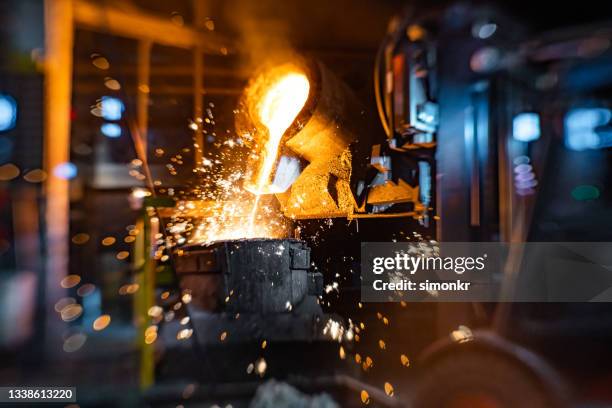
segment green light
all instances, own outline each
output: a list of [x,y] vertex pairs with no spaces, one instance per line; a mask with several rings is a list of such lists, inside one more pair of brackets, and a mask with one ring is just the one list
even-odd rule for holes
[[571,193],[572,196],[575,200],[580,201],[594,200],[600,198],[600,192],[598,188],[594,186],[590,185],[581,185],[574,188]]

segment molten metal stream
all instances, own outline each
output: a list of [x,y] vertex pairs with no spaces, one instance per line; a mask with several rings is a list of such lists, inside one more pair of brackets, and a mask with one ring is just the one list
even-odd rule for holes
[[249,220],[249,232],[253,229],[260,199],[260,195],[274,192],[269,184],[278,153],[282,136],[293,122],[305,104],[309,94],[310,86],[308,79],[303,73],[291,72],[284,75],[268,89],[259,105],[258,113],[260,121],[268,128],[268,138],[260,155],[262,160],[254,183],[246,187],[248,191],[252,192],[256,197]]
[[269,185],[270,179],[278,153],[279,146],[283,135],[293,122],[308,98],[310,86],[307,77],[302,73],[291,72],[283,76],[265,93],[259,106],[258,114],[260,121],[268,128],[268,138],[261,153],[262,159],[255,183],[247,189],[255,194],[259,195],[272,192]]

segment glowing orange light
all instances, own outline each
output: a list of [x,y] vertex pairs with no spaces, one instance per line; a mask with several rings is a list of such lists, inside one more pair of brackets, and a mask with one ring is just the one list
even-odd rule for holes
[[[288,236],[289,230],[288,223],[276,206],[273,197],[267,197],[263,195],[278,192],[272,184],[274,176],[275,165],[284,136],[303,108],[309,96],[310,84],[306,75],[293,65],[276,68],[255,79],[245,92],[246,104],[248,108],[249,127],[255,124],[260,129],[256,134],[256,142],[249,160],[247,171],[239,170],[219,178],[212,178],[217,192],[203,195],[210,201],[201,204],[201,208],[195,204],[185,203],[177,206],[179,216],[181,212],[201,214],[200,219],[189,233],[186,243],[209,243],[217,241],[250,238],[278,238]],[[200,170],[204,173],[216,172],[224,166],[205,158]],[[230,148],[235,148],[235,143],[225,143]],[[175,233],[180,235],[179,227],[175,226]],[[247,182],[240,183],[246,177]]]
[[108,315],[101,315],[93,322],[93,326],[94,330],[99,331],[103,330],[109,325],[111,321],[111,317]]
[[260,165],[254,185],[247,186],[247,190],[257,195],[274,192],[269,185],[270,179],[278,153],[282,136],[293,122],[305,104],[309,94],[310,86],[308,79],[304,74],[296,72],[289,72],[277,80],[265,93],[259,105],[258,113],[261,121],[268,129],[268,137],[260,154]]

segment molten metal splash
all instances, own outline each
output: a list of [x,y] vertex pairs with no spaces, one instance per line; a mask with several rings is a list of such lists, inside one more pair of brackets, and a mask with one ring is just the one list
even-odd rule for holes
[[[252,238],[277,238],[286,237],[289,233],[288,225],[283,217],[279,215],[277,209],[267,203],[258,206],[258,210],[255,214],[251,212],[256,203],[244,194],[240,194],[242,201],[235,199],[231,201],[215,203],[212,208],[206,210],[209,215],[203,218],[194,229],[187,243],[210,243],[218,241]],[[244,221],[248,219],[248,223]]]
[[[309,95],[310,85],[306,75],[293,69],[286,69],[267,87],[253,95],[258,99],[253,100],[256,113],[260,122],[267,128],[267,132],[260,132],[261,137],[265,138],[253,154],[258,160],[249,164],[254,168],[249,171],[251,182],[247,182],[244,189],[239,187],[239,182],[245,176],[240,172],[221,177],[212,177],[217,192],[214,196],[204,193],[207,204],[201,209],[191,208],[201,215],[199,223],[192,230],[186,243],[210,243],[216,241],[249,238],[279,238],[289,236],[289,224],[275,204],[275,198],[264,194],[275,193],[271,180],[283,136],[304,106]],[[182,218],[180,207],[175,222]],[[201,171],[208,172],[206,162]],[[190,210],[184,207],[183,216]]]

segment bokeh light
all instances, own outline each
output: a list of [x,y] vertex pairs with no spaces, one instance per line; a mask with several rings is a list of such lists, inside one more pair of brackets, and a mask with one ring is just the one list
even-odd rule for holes
[[121,119],[124,110],[124,106],[123,102],[119,99],[114,97],[104,96],[101,100],[102,117],[107,120],[112,121],[116,121]]
[[8,131],[14,128],[16,124],[17,116],[17,103],[13,97],[7,94],[0,94],[0,132]]
[[77,176],[78,170],[75,164],[69,162],[65,162],[57,165],[53,170],[54,175],[59,178],[68,180],[72,179]]
[[101,125],[100,130],[103,135],[109,138],[118,138],[121,136],[122,132],[121,126],[115,123],[105,123]]

